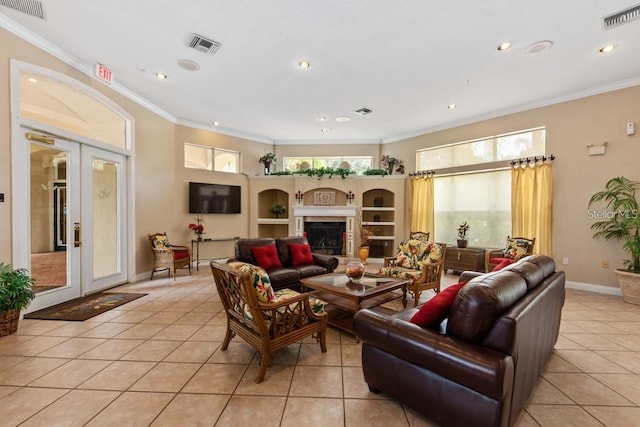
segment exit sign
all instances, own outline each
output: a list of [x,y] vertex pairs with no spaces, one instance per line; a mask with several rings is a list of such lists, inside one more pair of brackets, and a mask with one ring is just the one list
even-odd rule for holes
[[111,70],[101,64],[96,64],[95,70],[96,74],[96,76],[105,81],[111,84],[113,75]]

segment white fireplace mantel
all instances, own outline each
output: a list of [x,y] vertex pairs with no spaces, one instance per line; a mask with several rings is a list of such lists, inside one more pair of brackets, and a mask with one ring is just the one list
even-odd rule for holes
[[294,211],[293,215],[296,217],[313,216],[329,216],[352,217],[356,217],[356,206],[294,206]]

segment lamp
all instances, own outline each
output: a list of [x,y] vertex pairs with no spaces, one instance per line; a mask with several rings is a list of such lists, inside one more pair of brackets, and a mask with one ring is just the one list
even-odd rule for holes
[[351,204],[355,198],[355,194],[350,190],[347,194],[346,196],[346,200]]

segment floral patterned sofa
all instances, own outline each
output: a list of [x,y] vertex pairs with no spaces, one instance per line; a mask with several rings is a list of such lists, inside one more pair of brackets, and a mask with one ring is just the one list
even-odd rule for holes
[[[444,264],[446,244],[431,242],[425,239],[411,238],[411,239],[401,242],[394,257],[385,257],[384,261],[384,265],[380,270],[378,274],[397,278],[411,280],[407,290],[414,296],[414,306],[418,305],[421,293],[425,290],[432,289],[438,294],[440,290],[441,279],[444,268]],[[413,235],[410,237],[419,237]]]

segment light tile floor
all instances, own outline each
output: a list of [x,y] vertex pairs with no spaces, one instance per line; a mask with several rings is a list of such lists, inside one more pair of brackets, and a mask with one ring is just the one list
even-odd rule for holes
[[[150,294],[84,322],[22,320],[17,334],[0,338],[0,426],[45,426],[148,426],[206,425],[213,426],[430,426],[429,421],[385,395],[375,395],[369,392],[361,372],[360,347],[353,336],[330,329],[328,335],[328,352],[324,355],[313,341],[305,340],[280,352],[262,384],[254,384],[257,367],[256,352],[236,337],[225,353],[219,350],[225,331],[225,321],[210,273],[206,267],[190,276],[179,275],[176,281],[164,278],[120,286],[117,290],[124,292],[146,292]],[[621,298],[568,290],[560,336],[554,354],[518,422],[517,426],[640,426],[640,307],[624,303]],[[457,282],[455,276],[446,276],[445,283]],[[427,291],[424,300],[434,295]]]

